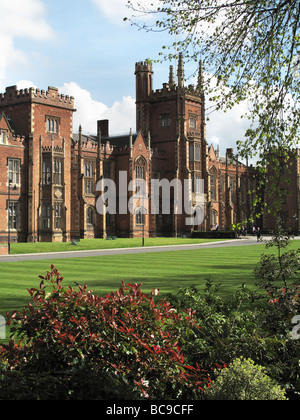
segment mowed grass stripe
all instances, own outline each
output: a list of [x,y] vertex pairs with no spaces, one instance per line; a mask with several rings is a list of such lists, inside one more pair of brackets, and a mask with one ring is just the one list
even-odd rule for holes
[[[96,239],[84,239],[74,245],[71,243],[27,243],[11,244],[11,254],[25,254],[51,252],[65,252],[86,250],[109,249],[121,248],[142,247],[142,238],[118,238],[114,240]],[[221,241],[225,239],[206,239],[184,238],[145,238],[144,242],[146,247],[149,246],[183,245],[190,244],[197,244]]]
[[[83,284],[87,283],[89,288],[99,295],[104,295],[117,289],[123,280],[127,282],[143,283],[143,291],[148,293],[154,288],[159,288],[162,295],[169,293],[177,293],[181,287],[197,286],[201,289],[205,284],[206,280],[210,279],[216,283],[222,283],[222,294],[231,294],[245,283],[250,287],[254,287],[253,267],[259,260],[262,252],[272,252],[272,250],[266,250],[264,245],[253,246],[235,247],[153,253],[69,259],[63,260],[5,263],[0,263],[1,276],[0,281],[0,315],[6,312],[22,308],[29,300],[27,288],[38,287],[40,282],[39,275],[44,275],[52,263],[56,266],[64,278],[65,285]],[[294,241],[292,248],[299,247],[300,241]]]

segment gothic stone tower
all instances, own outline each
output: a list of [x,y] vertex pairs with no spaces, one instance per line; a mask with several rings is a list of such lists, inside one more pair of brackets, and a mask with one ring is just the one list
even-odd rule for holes
[[[177,72],[177,84],[175,80],[173,66],[170,67],[169,82],[164,84],[162,89],[153,91],[153,75],[152,64],[148,62],[138,62],[135,67],[136,83],[136,119],[137,131],[141,132],[146,139],[150,132],[152,152],[157,156],[152,163],[152,177],[171,181],[178,178],[183,184],[184,180],[190,179],[192,188],[192,199],[195,203],[196,195],[200,193],[198,180],[204,179],[205,191],[207,195],[207,151],[203,88],[202,67],[200,62],[198,85],[185,87],[183,58],[180,54]],[[156,222],[156,229],[164,234],[171,234],[175,236],[185,233],[189,233],[193,227],[185,224],[187,214],[179,214],[174,207],[174,197],[171,197],[171,210],[169,215],[158,215]]]

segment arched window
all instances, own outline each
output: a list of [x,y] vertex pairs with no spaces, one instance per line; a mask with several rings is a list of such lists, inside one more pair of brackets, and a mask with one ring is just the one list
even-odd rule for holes
[[142,207],[140,207],[136,209],[135,214],[135,221],[136,225],[145,225],[145,217],[147,213],[146,209]]
[[214,226],[218,225],[218,212],[215,210],[213,210],[212,213],[212,225]]
[[55,158],[53,161],[53,183],[56,185],[63,185],[63,159],[61,158]]
[[47,117],[46,122],[47,132],[50,133],[58,134],[59,130],[59,118],[55,117]]
[[91,207],[90,206],[87,210],[87,225],[94,225],[94,209]]
[[145,181],[146,175],[146,162],[144,158],[140,156],[140,157],[136,159],[135,164],[135,179],[144,179]]
[[210,177],[209,186],[210,196],[210,200],[217,200],[217,178],[218,174],[216,169],[214,166],[210,168],[209,173],[209,179]]
[[43,229],[51,229],[51,204],[49,203],[43,203],[42,208],[42,225]]
[[135,186],[135,190],[137,194],[143,197],[145,196],[146,192],[146,187],[145,183],[146,179],[146,162],[144,158],[140,157],[136,159],[135,164],[134,170]]
[[62,227],[62,204],[55,204],[54,207],[54,228],[57,229],[61,229]]

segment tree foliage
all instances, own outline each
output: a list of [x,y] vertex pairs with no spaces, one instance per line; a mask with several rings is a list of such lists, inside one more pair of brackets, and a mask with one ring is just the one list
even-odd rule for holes
[[288,249],[291,242],[291,239],[288,233],[282,228],[280,220],[278,220],[276,229],[274,230],[272,238],[266,242],[266,249],[273,248],[277,249],[277,255],[270,253],[266,254],[262,254],[261,259],[254,269],[254,273],[257,280],[257,285],[265,289],[271,295],[278,293],[278,290],[282,290],[283,287],[286,292],[288,292],[290,284],[287,283],[299,284],[299,272],[300,268],[299,259],[300,249],[294,250]]
[[[299,144],[299,128],[300,122],[299,101],[300,85],[298,76],[300,65],[300,0],[162,0],[158,2],[136,1],[128,0],[132,15],[130,21],[135,25],[148,31],[166,31],[177,37],[174,44],[162,47],[161,55],[167,59],[173,59],[179,49],[190,60],[202,60],[207,76],[206,90],[213,102],[211,109],[228,109],[243,101],[248,101],[249,110],[245,117],[249,119],[249,128],[245,134],[245,140],[237,139],[239,155],[245,158],[255,157],[263,171],[261,177],[265,175],[266,168],[271,156],[275,156],[271,163],[273,172],[280,172],[282,164],[288,160],[288,152]],[[153,20],[142,20],[144,14],[153,16]],[[209,83],[215,77],[216,83]]]

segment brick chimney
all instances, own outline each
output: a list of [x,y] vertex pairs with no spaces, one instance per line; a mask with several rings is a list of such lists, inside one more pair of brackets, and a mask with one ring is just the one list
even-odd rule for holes
[[105,138],[105,137],[109,137],[109,120],[98,120],[97,123],[97,131],[99,134],[99,129],[101,133],[101,136]]

